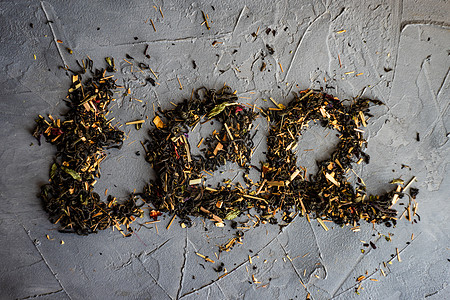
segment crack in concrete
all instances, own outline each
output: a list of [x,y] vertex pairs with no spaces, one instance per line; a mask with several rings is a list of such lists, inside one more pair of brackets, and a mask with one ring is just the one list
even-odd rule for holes
[[134,258],[135,259],[142,265],[142,266],[144,270],[155,282],[168,297],[173,300],[174,298],[162,287],[158,281],[150,272],[145,265],[141,258],[144,256],[148,256],[152,254],[169,242],[172,238],[169,238],[161,244],[156,247],[146,254],[145,251],[144,251],[138,254],[130,254],[130,256],[128,260],[119,266],[114,268],[115,271],[119,270],[128,266],[132,264]]
[[33,242],[33,238],[32,238],[30,233],[25,227],[22,223],[21,225],[23,228],[28,237],[42,258],[45,264],[48,268],[60,286],[62,290],[66,294],[69,299],[73,299],[71,297],[64,287],[61,282],[58,278],[56,274],[50,266],[46,259],[45,258],[42,252],[37,245]]
[[[444,86],[447,80],[447,78],[449,78],[449,76],[448,76],[450,71],[450,68],[448,68],[443,80],[438,89],[436,93],[436,98],[438,98],[443,86]],[[447,106],[447,108],[450,104],[450,101]],[[444,111],[445,113],[445,109],[444,107]]]
[[[443,120],[443,114],[445,110],[446,109],[442,110],[440,108],[440,104],[437,97],[436,96],[433,92],[430,79],[429,76],[428,64],[425,63],[428,61],[428,57],[422,61],[421,67],[421,71],[423,71],[426,81],[428,89],[433,100],[433,103],[437,112],[437,117],[433,122],[428,130],[429,130],[425,135],[425,137],[427,137],[433,133],[435,129],[438,124],[441,125],[445,133],[447,133],[447,129]],[[438,146],[442,146],[442,143],[441,145]]]
[[[311,228],[311,230],[313,234],[314,239],[317,246],[318,250],[319,257],[322,263],[323,266],[323,259],[322,254],[319,243],[318,244],[318,239],[316,235],[313,227],[311,222],[308,222]],[[326,279],[326,274],[325,277]],[[326,273],[326,270],[325,271]]]
[[307,27],[301,36],[298,42],[294,52],[293,54],[287,70],[286,69],[286,74],[283,79],[282,81],[286,81],[289,75],[289,73],[293,65],[294,61],[295,60],[299,49],[306,34],[311,27],[316,21],[327,13],[329,13],[328,12],[327,8],[323,13],[316,17]]
[[211,289],[208,289],[208,292],[206,298],[208,300],[210,299]]
[[56,294],[61,292],[65,290],[63,289],[58,289],[60,290],[45,293],[33,295],[28,296],[21,298],[17,298],[17,300],[22,300],[34,298],[37,298],[50,295]]
[[184,257],[183,264],[181,268],[181,276],[178,289],[176,298],[179,299],[180,299],[180,294],[182,290],[185,270],[187,259],[187,255],[188,249],[187,251],[188,243],[188,232],[186,229],[186,234],[184,252]]
[[[378,71],[375,63],[374,60],[370,54],[369,46],[366,43],[359,41],[359,45],[366,50],[360,55],[367,57],[368,64],[377,77],[375,78],[381,78],[380,74]],[[377,97],[382,100],[383,103],[387,106],[385,98],[383,95],[384,94],[382,91],[378,93]],[[379,85],[384,80],[380,80],[377,84],[372,87],[372,89],[377,89],[379,92],[381,88]],[[356,27],[358,31],[361,36],[364,36],[364,34],[360,29],[359,27]],[[391,82],[391,80],[386,80],[386,82]],[[392,88],[388,88],[391,90],[392,92]],[[395,70],[395,66],[393,69]]]
[[152,254],[158,250],[162,247],[173,238],[169,238],[169,239],[165,241],[161,244],[156,247],[146,254],[145,251],[144,251],[136,255],[136,254],[131,253],[129,258],[127,261],[116,267],[113,264],[113,269],[116,271],[126,267],[130,265],[132,262],[133,258],[139,259],[142,255],[148,256]]
[[239,175],[241,174],[241,170],[237,170],[236,173],[236,175],[231,179],[230,183],[233,183],[234,181],[238,176]]
[[[416,237],[408,244],[401,249],[400,249],[398,253],[400,254],[404,251],[410,246],[411,246],[413,242],[419,238],[422,233],[421,231],[420,233],[418,233]],[[395,256],[391,258],[391,259],[387,261],[390,262],[398,257],[397,256],[396,254]]]
[[171,296],[169,294],[160,284],[154,277],[147,268],[142,261],[138,255],[137,259],[141,264],[144,270],[155,282],[168,297],[173,300],[174,298]]
[[133,42],[121,43],[110,45],[98,45],[98,47],[91,49],[84,49],[87,50],[96,50],[99,48],[113,47],[132,46],[143,45],[154,44],[177,43],[181,42],[192,43],[198,40],[215,40],[229,37],[233,32],[225,32],[216,35],[206,36],[189,36],[171,39],[162,39],[152,40],[148,41],[148,40]]
[[[394,22],[395,22],[397,26],[399,26],[398,30],[395,31],[395,40],[394,42],[396,47],[395,51],[394,66],[391,68],[393,69],[392,80],[390,81],[394,82],[395,78],[398,61],[400,46],[401,33],[403,32],[403,28],[401,24],[401,21],[403,13],[403,0],[399,0],[401,1],[398,1],[398,6],[396,7],[397,13],[393,13]],[[392,87],[389,92],[389,96],[388,99],[392,98],[391,97],[392,91]]]
[[[372,250],[372,248],[369,248],[367,251],[359,256],[352,268],[351,268],[347,274],[340,283],[338,287],[333,290],[331,294],[332,296],[332,298],[337,296],[343,293],[343,292],[342,292],[337,295],[336,294],[339,289],[343,286],[352,273],[361,262]],[[379,241],[381,237],[380,235],[375,241],[375,243]],[[343,291],[345,292],[346,291],[348,290]]]
[[256,146],[255,148],[254,146],[253,153],[255,153],[255,152],[263,141],[265,139],[267,139],[267,137],[262,137]]
[[[177,299],[181,299],[189,295],[204,289],[223,279],[224,278],[228,277],[230,274],[239,269],[250,261],[246,260],[234,268],[224,276],[212,281],[211,282],[191,291],[188,292],[184,294],[180,297],[177,297]],[[283,234],[285,233],[287,228],[294,223],[295,218],[299,218],[298,214],[291,223],[281,229],[281,231],[265,245],[257,251],[250,257],[254,258],[259,255],[259,253],[268,247]],[[314,239],[319,251],[319,257],[321,261],[321,264],[324,268],[325,274],[325,278],[326,276],[326,270],[322,260],[319,244],[317,243],[317,239],[313,230]]]
[[330,25],[341,16],[344,12],[346,8],[344,7],[342,7],[340,12],[330,21]]
[[159,245],[149,252],[144,255],[148,256],[152,254],[156,251],[158,250],[171,240],[173,238],[170,238],[168,239],[161,244]]
[[[227,277],[232,273],[237,270],[241,268],[241,267],[250,262],[247,260],[245,260],[230,271],[231,272],[225,273],[228,275],[219,278],[210,282],[210,283],[204,285],[198,288],[188,292],[184,294],[179,298],[176,299],[181,299],[184,297],[204,289]],[[259,252],[263,251],[266,248],[271,245],[274,240],[279,236],[279,234],[271,240],[251,257],[253,258],[257,256]]]
[[[373,275],[377,273],[378,271],[377,269],[371,273],[362,280],[353,285],[348,288],[337,294],[335,294],[343,284],[344,284],[351,274],[351,273],[356,267],[362,259],[362,257],[360,261],[359,259],[358,262],[352,269],[346,277],[342,283],[335,291],[332,296],[330,300],[335,298],[355,288],[361,283],[370,279]],[[421,232],[416,236],[417,237],[404,247],[398,252],[399,254],[403,252],[408,247],[421,235]],[[388,263],[397,258],[397,255],[396,255],[389,260],[388,259]],[[381,237],[380,235],[376,241],[377,242]],[[371,249],[365,253],[367,254],[369,253]],[[381,263],[379,265],[381,270]],[[363,259],[364,257],[366,255],[363,255]],[[392,273],[390,269],[388,270]]]
[[247,7],[248,6],[244,5],[237,19],[234,27],[231,33],[231,36],[233,36],[238,25],[244,13],[244,12]]
[[427,298],[433,296],[437,294],[443,290],[446,289],[446,286],[443,286],[443,287],[439,289],[432,293],[425,295],[424,298]]
[[58,45],[56,34],[52,24],[54,21],[49,19],[49,14],[45,8],[44,5],[44,1],[40,1],[41,7],[45,15],[47,23],[51,30],[54,42],[57,49],[59,55],[62,60],[64,66],[67,66],[67,64],[65,60],[61,50],[59,46]]
[[15,269],[14,271],[20,270],[21,269],[30,267],[43,261],[42,257],[41,259],[40,259],[37,261],[32,263],[25,266],[22,266]]
[[119,266],[118,267],[114,267],[114,271],[116,271],[126,267],[131,264],[132,260],[135,256],[134,254],[131,254],[128,260]]
[[360,284],[368,280],[379,271],[377,270],[374,271],[368,275],[362,280],[353,285],[336,295],[333,295],[330,299],[330,300],[340,296],[341,295],[348,292],[349,291],[355,288]]
[[[308,289],[307,285],[304,284],[302,280],[301,276],[297,269],[293,263],[293,262],[290,258],[289,261],[291,265],[294,270],[294,271],[298,277],[300,281],[304,287],[307,293],[311,294],[309,290]],[[283,245],[281,243],[277,237],[278,243],[282,249],[285,255],[285,256],[289,257],[287,252]]]
[[[226,296],[226,295],[221,286],[216,282],[217,283],[215,283],[218,288],[222,293],[224,296],[224,297],[228,299]],[[211,291],[211,289],[208,290]]]

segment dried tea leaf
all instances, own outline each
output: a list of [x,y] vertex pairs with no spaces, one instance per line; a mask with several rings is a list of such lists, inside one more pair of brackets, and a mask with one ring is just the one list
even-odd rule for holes
[[239,215],[241,211],[238,209],[236,209],[228,213],[224,219],[227,220],[232,220],[239,216]]
[[223,149],[223,145],[220,143],[218,143],[215,148],[213,152],[214,155],[217,155],[218,152]]
[[114,66],[113,63],[113,58],[109,57],[105,57],[105,61],[107,62],[109,66],[113,67]]
[[391,184],[404,184],[404,180],[403,180],[399,178],[395,178],[397,179],[393,179],[390,183]]
[[61,169],[65,172],[70,175],[76,180],[81,181],[82,179],[80,174],[73,170],[64,166],[61,166]]
[[238,105],[240,104],[238,103],[229,103],[225,102],[218,105],[217,105],[208,113],[207,118],[210,119],[221,113],[227,106]]
[[155,119],[154,117],[153,122],[158,129],[160,129],[164,127],[164,123],[163,122],[159,116],[155,116]]
[[51,167],[50,174],[50,178],[53,178],[55,175],[57,170],[57,166],[58,167],[56,163],[53,163]]

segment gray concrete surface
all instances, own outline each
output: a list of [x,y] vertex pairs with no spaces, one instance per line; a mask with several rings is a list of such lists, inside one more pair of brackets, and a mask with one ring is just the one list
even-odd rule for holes
[[[3,1],[0,5],[0,115],[0,166],[0,299],[305,299],[308,293],[315,299],[450,299],[449,171],[450,3],[446,1],[218,1],[214,3],[174,1]],[[164,229],[170,218],[163,218],[159,228],[143,229],[131,238],[124,238],[116,231],[107,230],[87,237],[59,233],[48,220],[37,196],[40,184],[46,183],[54,149],[48,143],[39,147],[30,134],[37,114],[58,115],[65,111],[62,102],[70,82],[60,65],[72,65],[87,54],[101,67],[105,56],[114,56],[119,69],[118,79],[143,103],[120,96],[110,115],[122,122],[153,115],[152,103],[165,107],[190,94],[191,89],[203,86],[218,88],[226,83],[237,90],[243,101],[263,106],[262,98],[271,96],[283,104],[292,90],[329,85],[336,88],[331,92],[345,99],[361,94],[382,100],[387,105],[372,109],[373,117],[367,131],[371,164],[355,168],[374,194],[390,189],[388,182],[398,177],[408,180],[415,175],[417,180],[420,222],[412,224],[402,218],[395,229],[364,224],[359,233],[335,226],[328,233],[314,221],[310,223],[299,217],[281,231],[277,226],[262,226],[246,232],[243,244],[220,256],[230,274],[219,279],[211,263],[205,263],[195,252],[214,257],[218,245],[228,241],[229,228],[215,228],[211,222],[196,219],[193,228],[183,229],[175,223],[169,230]],[[145,131],[124,127],[129,137],[121,150],[113,150],[102,166],[103,175],[96,188],[101,195],[107,187],[113,195],[123,197],[134,189],[140,190],[151,175],[148,164],[134,153],[141,149],[137,140],[145,139]],[[312,127],[305,135],[304,147],[317,150],[298,154],[302,163],[310,165],[330,147],[321,128]],[[159,86],[143,85],[143,75],[132,71],[123,59],[126,52],[143,61],[142,51],[147,43],[151,59],[147,61],[159,76]],[[260,145],[254,163],[263,157],[265,123],[261,121]],[[267,43],[276,51],[264,58],[268,69],[260,71]],[[237,170],[229,164],[222,170],[225,177],[233,177]],[[211,30],[202,25],[201,9],[209,15]],[[366,276],[358,295],[354,291],[359,275]],[[395,259],[385,266],[397,249],[401,250],[401,263]],[[377,249],[365,248],[361,240],[376,243]],[[205,127],[192,137],[191,143],[209,130]],[[394,236],[389,243],[379,234]],[[276,34],[266,34],[267,27],[276,30]],[[66,53],[65,46],[74,50],[73,54]],[[185,87],[180,91],[177,76]],[[164,18],[153,6],[162,8]],[[252,274],[261,284],[252,283]],[[420,132],[420,141],[416,141],[416,132]],[[401,163],[412,167],[401,169]],[[149,19],[155,23],[155,33]]]

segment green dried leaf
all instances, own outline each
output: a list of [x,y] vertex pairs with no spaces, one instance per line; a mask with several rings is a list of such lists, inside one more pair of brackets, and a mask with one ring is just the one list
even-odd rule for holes
[[239,215],[241,211],[238,209],[236,209],[228,213],[224,219],[227,220],[232,220],[239,216]]
[[63,166],[61,166],[61,169],[65,172],[70,175],[76,180],[81,181],[82,179],[80,174],[73,170]]
[[114,67],[113,59],[110,57],[105,57],[105,61],[107,62],[109,66]]
[[210,119],[221,113],[227,106],[236,105],[238,105],[238,103],[227,103],[225,102],[217,105],[208,113],[207,118]]
[[56,173],[57,169],[57,167],[58,167],[56,163],[53,163],[51,167],[50,174],[50,178],[52,179]]
[[404,184],[404,181],[402,179],[398,178],[394,179],[389,183],[392,184]]

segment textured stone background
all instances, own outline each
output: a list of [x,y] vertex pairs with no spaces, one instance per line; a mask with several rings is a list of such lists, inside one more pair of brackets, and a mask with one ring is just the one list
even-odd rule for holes
[[[0,161],[2,170],[0,180],[0,299],[7,299],[226,299],[259,298],[276,299],[305,298],[308,292],[315,299],[450,299],[449,172],[450,3],[446,1],[222,1],[213,3],[174,1],[78,1],[13,1],[0,3],[0,88]],[[118,81],[131,89],[133,98],[142,99],[142,103],[120,95],[111,113],[120,123],[153,115],[152,104],[166,107],[189,95],[193,87],[220,88],[225,82],[236,90],[244,102],[268,105],[260,99],[271,96],[281,103],[287,102],[291,91],[328,85],[335,88],[328,91],[342,98],[362,95],[382,100],[386,105],[372,109],[374,117],[366,131],[372,163],[355,168],[372,193],[390,190],[389,181],[398,177],[408,180],[414,175],[418,178],[420,223],[412,224],[402,219],[395,229],[364,224],[360,233],[336,227],[326,233],[315,220],[310,223],[299,217],[281,231],[277,226],[261,226],[245,233],[244,244],[220,256],[230,274],[219,279],[211,265],[195,255],[196,250],[215,259],[217,245],[226,242],[231,233],[229,227],[217,228],[208,220],[195,219],[195,226],[184,230],[175,222],[168,232],[165,227],[170,218],[164,217],[158,230],[153,226],[128,239],[110,230],[85,237],[59,233],[48,220],[37,196],[40,184],[46,183],[54,149],[48,143],[39,147],[30,134],[37,114],[60,115],[64,110],[63,99],[71,82],[59,65],[75,66],[75,60],[87,55],[102,68],[105,56],[114,56],[119,67]],[[102,165],[103,175],[96,188],[101,195],[107,187],[113,195],[123,197],[134,189],[141,190],[152,172],[142,157],[134,155],[147,131],[123,126],[129,137],[121,150],[114,150]],[[328,132],[313,125],[304,135],[299,155],[302,164],[314,168],[314,160],[323,157],[335,141],[324,138]],[[143,74],[134,72],[122,59],[127,53],[142,61],[146,43],[152,59],[146,61],[159,76],[159,86],[143,85]],[[261,129],[255,140],[259,145],[252,163],[263,161],[265,121],[259,120]],[[216,174],[218,178],[233,178],[240,170],[229,164]],[[191,146],[212,130],[207,124],[190,136]],[[358,296],[353,292],[360,274],[379,281],[364,280]],[[390,260],[397,247],[401,252],[402,263],[395,260],[385,268],[382,263]],[[211,31],[202,26],[201,9],[210,16]],[[375,242],[377,249],[364,248],[360,240]],[[377,233],[394,235],[390,243]],[[267,55],[266,43],[274,48],[275,54]],[[275,35],[265,33],[267,27],[277,31]],[[268,67],[260,72],[263,57]],[[261,283],[251,284],[253,274]],[[164,19],[153,6],[162,8]],[[64,47],[73,49],[74,55],[68,54]],[[177,76],[185,87],[180,91]],[[416,132],[420,132],[421,142],[416,141]],[[409,165],[413,170],[401,168],[401,164]],[[158,30],[151,28],[150,17]],[[259,28],[258,37],[250,35]],[[381,276],[380,266],[388,276]]]

